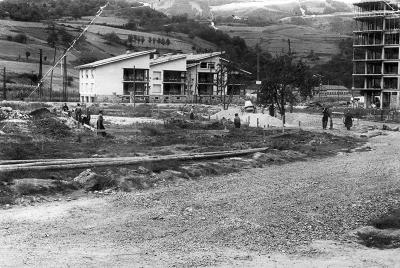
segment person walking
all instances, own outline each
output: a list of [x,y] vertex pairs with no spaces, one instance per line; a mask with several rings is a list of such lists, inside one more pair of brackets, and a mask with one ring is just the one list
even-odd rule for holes
[[330,116],[328,108],[325,107],[323,110],[322,125],[324,130],[326,130],[329,118],[330,118]]
[[239,115],[238,117],[238,113],[235,113],[234,124],[235,128],[240,128],[241,126],[241,121]]
[[343,118],[344,124],[347,130],[351,130],[350,129],[353,125],[353,118],[350,112],[351,111],[347,111],[344,116],[344,120]]
[[102,135],[104,137],[106,136],[105,129],[103,122],[104,122],[103,116],[103,112],[101,111],[99,111],[99,113],[97,121],[97,131],[98,129],[97,135]]

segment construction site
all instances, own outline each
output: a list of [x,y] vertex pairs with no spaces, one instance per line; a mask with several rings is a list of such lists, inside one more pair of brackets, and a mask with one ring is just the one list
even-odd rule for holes
[[[346,87],[330,87],[324,98],[286,101],[285,90],[294,88],[277,83],[277,93],[268,101],[260,100],[267,80],[262,81],[257,67],[256,91],[248,83],[252,74],[224,57],[225,52],[189,53],[160,53],[153,49],[133,51],[78,65],[72,70],[73,78],[69,79],[67,55],[109,4],[101,7],[57,58],[55,53],[53,63],[42,69],[42,49],[39,53],[39,70],[36,85],[18,89],[8,88],[5,69],[2,99],[0,103],[0,267],[398,267],[400,260],[400,182],[399,178],[400,124],[398,82],[399,42],[397,1],[378,0],[355,3],[354,89],[365,97],[365,108],[356,106]],[[292,56],[290,52],[282,57],[292,70]],[[324,88],[320,74],[317,90]],[[53,88],[56,79],[61,88]],[[62,66],[60,76],[54,74]]]

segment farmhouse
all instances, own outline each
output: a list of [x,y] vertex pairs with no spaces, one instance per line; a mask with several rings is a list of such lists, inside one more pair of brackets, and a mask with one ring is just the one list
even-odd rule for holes
[[157,102],[177,102],[192,101],[201,102],[221,99],[222,95],[237,96],[244,95],[245,87],[243,75],[249,75],[250,73],[235,66],[228,60],[221,58],[222,52],[217,52],[202,54],[167,54],[160,56],[153,50],[130,53],[78,66],[80,81],[79,86],[80,98],[81,102],[132,102],[136,101]]

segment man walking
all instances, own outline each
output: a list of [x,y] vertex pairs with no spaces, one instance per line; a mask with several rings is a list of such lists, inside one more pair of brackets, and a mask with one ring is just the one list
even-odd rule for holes
[[235,116],[234,120],[234,124],[235,128],[240,128],[241,124],[241,121],[239,115],[238,117],[238,113],[236,113]]

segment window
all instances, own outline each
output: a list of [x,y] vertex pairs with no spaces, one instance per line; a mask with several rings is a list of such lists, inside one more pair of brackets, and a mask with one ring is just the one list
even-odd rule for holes
[[88,77],[88,70],[85,71],[86,77],[87,79]]
[[83,70],[80,71],[81,75],[81,78],[85,77],[84,76]]
[[201,62],[200,64],[200,68],[207,68],[207,62]]
[[214,69],[215,67],[215,63],[214,62],[210,62],[209,64],[208,62],[208,66],[210,69]]
[[153,80],[161,80],[161,71],[154,71],[153,74]]
[[153,85],[153,87],[152,92],[155,93],[161,93],[161,85],[160,84],[157,84]]
[[91,78],[94,78],[94,70],[92,68],[91,73]]

